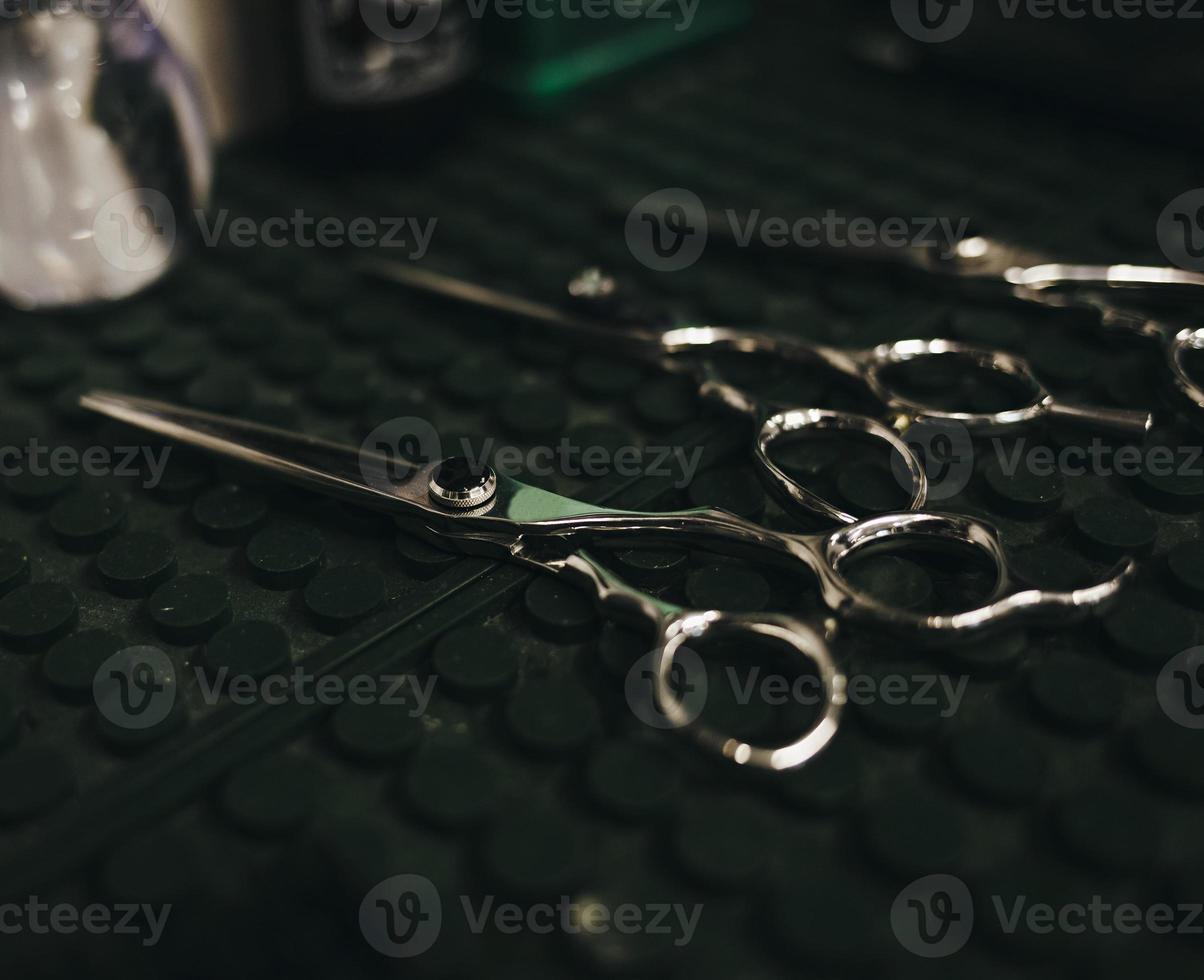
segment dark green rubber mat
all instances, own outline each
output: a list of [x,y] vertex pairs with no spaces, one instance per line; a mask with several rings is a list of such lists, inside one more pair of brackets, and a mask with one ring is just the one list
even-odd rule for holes
[[[447,553],[381,516],[282,486],[199,455],[164,449],[77,409],[84,388],[127,390],[317,433],[353,445],[391,418],[427,419],[444,444],[702,449],[697,473],[534,474],[535,480],[592,501],[641,509],[713,504],[779,527],[795,526],[764,493],[747,459],[748,431],[704,409],[685,380],[612,351],[575,351],[532,328],[416,299],[356,272],[356,248],[201,248],[162,288],[130,305],[91,314],[37,318],[5,314],[0,329],[0,446],[20,448],[0,486],[0,876],[0,959],[8,976],[305,976],[960,977],[1198,977],[1204,857],[1204,733],[1158,698],[1168,662],[1200,642],[1204,596],[1204,475],[1154,471],[1141,451],[1130,473],[1008,467],[1016,437],[980,443],[964,487],[940,507],[989,517],[1001,527],[1019,582],[1065,589],[1097,580],[1117,557],[1139,557],[1140,580],[1109,616],[1065,629],[1031,630],[937,651],[845,626],[834,644],[844,670],[881,696],[855,699],[831,748],[801,773],[774,777],[715,762],[684,739],[639,721],[624,691],[649,639],[598,618],[586,596],[518,567]],[[1154,224],[1166,201],[1204,182],[1196,159],[919,77],[873,74],[824,20],[776,11],[741,33],[609,86],[560,117],[533,119],[469,109],[438,139],[394,132],[393,165],[358,166],[321,135],[227,154],[216,206],[232,216],[436,217],[427,264],[526,295],[557,296],[575,270],[596,263],[613,270],[655,310],[779,329],[850,347],[909,337],[948,336],[1023,352],[1055,394],[1097,404],[1159,408],[1157,354],[1105,340],[1077,319],[962,297],[866,269],[830,270],[799,249],[749,252],[711,241],[700,261],[678,273],[654,273],[631,258],[623,223],[632,204],[660,187],[690,188],[715,211],[971,217],[992,233],[1069,257],[1159,261]],[[807,578],[659,542],[617,546],[609,558],[624,577],[673,602],[819,618],[820,604]],[[878,556],[854,570],[864,588],[916,608],[945,608],[989,588],[982,571],[945,557]],[[873,453],[819,443],[794,446],[791,468],[859,512],[891,506],[900,489]],[[732,362],[725,376],[803,405],[873,410],[829,377]],[[802,713],[711,698],[708,715],[754,740],[808,720]],[[1020,451],[1079,449],[1095,436],[1053,425],[1030,433]],[[1200,439],[1165,414],[1150,442],[1187,454]],[[1181,708],[1199,707],[1199,661],[1182,661]],[[954,376],[917,382],[989,401],[993,392]],[[84,454],[77,475],[33,457],[57,448]],[[131,647],[146,648],[133,674],[112,668]]]

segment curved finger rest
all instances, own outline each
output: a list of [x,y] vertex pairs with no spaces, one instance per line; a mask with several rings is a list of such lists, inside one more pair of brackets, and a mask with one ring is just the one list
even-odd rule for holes
[[786,507],[798,507],[842,524],[854,524],[858,519],[804,487],[786,473],[774,462],[769,453],[771,447],[776,443],[787,441],[793,436],[810,429],[822,429],[859,433],[885,442],[904,460],[911,483],[908,510],[920,510],[926,505],[928,491],[927,478],[923,465],[909,445],[889,426],[869,417],[843,412],[818,409],[792,409],[771,415],[762,423],[755,442],[755,456],[771,490]]
[[[685,613],[666,622],[654,667],[654,691],[658,707],[672,725],[681,729],[704,747],[738,764],[776,771],[792,769],[803,765],[823,749],[835,735],[847,695],[847,679],[838,669],[825,641],[818,633],[792,617],[769,615],[754,617],[709,611]],[[694,715],[678,698],[670,683],[679,652],[688,644],[741,633],[764,638],[788,647],[815,666],[823,687],[824,697],[823,709],[813,725],[795,741],[778,747],[755,746],[695,721]]]
[[[1019,623],[1049,620],[1065,624],[1107,608],[1136,574],[1136,563],[1128,558],[1114,567],[1104,581],[1089,587],[1067,591],[1024,590],[1010,593],[1006,555],[995,529],[982,521],[955,515],[901,513],[874,518],[835,532],[825,540],[824,553],[825,561],[818,571],[824,600],[834,610],[876,623],[891,630],[937,639],[953,639]],[[976,608],[951,614],[929,614],[893,607],[855,589],[842,572],[853,555],[869,547],[894,540],[925,539],[973,547],[987,555],[996,570],[996,582],[992,600]]]
[[[1167,350],[1167,359],[1175,394],[1186,401],[1195,413],[1204,413],[1204,389],[1189,376],[1186,363],[1189,353],[1195,351],[1204,351],[1204,328],[1189,328],[1179,330],[1170,343]],[[1202,420],[1196,417],[1195,422],[1199,427]]]

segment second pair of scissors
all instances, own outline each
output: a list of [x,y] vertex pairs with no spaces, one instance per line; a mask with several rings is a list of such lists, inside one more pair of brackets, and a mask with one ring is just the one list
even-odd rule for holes
[[[665,329],[605,320],[512,295],[426,269],[380,260],[367,260],[366,270],[404,286],[551,327],[583,344],[622,350],[668,368],[690,371],[701,396],[754,419],[756,431],[753,450],[759,473],[780,504],[844,524],[856,524],[857,517],[808,489],[784,471],[771,456],[771,449],[812,430],[823,429],[857,433],[886,443],[903,464],[910,482],[908,510],[924,509],[929,489],[924,462],[903,437],[910,427],[923,419],[957,422],[975,436],[1003,432],[1054,417],[1130,433],[1144,433],[1153,425],[1148,412],[1083,406],[1059,401],[1046,390],[1025,360],[1007,352],[943,340],[904,340],[859,351],[812,344],[785,335],[719,326],[681,326]],[[720,379],[706,356],[730,352],[765,355],[788,362],[824,366],[856,382],[883,406],[881,418],[816,407],[789,407],[767,404]],[[1013,408],[994,412],[954,411],[911,397],[890,381],[891,371],[920,360],[953,357],[1006,378],[1028,396]]]

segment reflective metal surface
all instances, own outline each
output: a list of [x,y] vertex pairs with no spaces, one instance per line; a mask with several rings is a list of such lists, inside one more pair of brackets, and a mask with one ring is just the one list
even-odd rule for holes
[[176,260],[194,209],[205,205],[211,181],[211,155],[200,102],[190,74],[139,4],[118,0],[93,0],[86,4],[23,4],[0,19],[0,254],[0,297],[24,308],[68,306],[124,298],[144,288],[164,274]]
[[[959,423],[975,434],[987,435],[1024,427],[1049,415],[1133,434],[1148,431],[1154,420],[1149,412],[1090,407],[1059,402],[1041,385],[1025,359],[1000,351],[943,340],[906,340],[865,350],[847,350],[806,343],[784,335],[717,326],[685,326],[663,331],[620,323],[602,322],[431,271],[372,258],[363,263],[368,272],[404,286],[548,326],[582,343],[613,348],[620,344],[627,352],[673,366],[679,362],[688,364],[703,396],[751,418],[757,427],[753,455],[766,486],[783,505],[849,524],[857,518],[805,488],[771,461],[769,449],[776,442],[805,428],[844,429],[885,443],[902,462],[910,481],[908,506],[917,510],[926,504],[928,491],[923,462],[901,437],[920,420],[947,420]],[[766,355],[799,364],[819,363],[857,383],[883,405],[882,420],[845,412],[766,405],[716,378],[704,357],[723,352]],[[922,358],[957,357],[979,368],[1014,379],[1030,396],[1014,409],[990,413],[952,411],[912,398],[885,377],[890,369]]]
[[[930,641],[956,639],[1026,622],[1068,623],[1106,607],[1135,574],[1135,562],[1124,560],[1098,585],[1070,591],[1012,590],[1004,550],[993,527],[968,517],[910,512],[884,515],[844,526],[831,533],[797,534],[770,529],[720,509],[706,508],[667,513],[632,512],[592,506],[497,474],[493,499],[475,510],[459,510],[433,499],[428,489],[443,459],[398,470],[393,460],[364,456],[356,449],[245,421],[121,394],[94,392],[80,398],[83,407],[168,438],[268,470],[304,486],[413,519],[437,537],[463,551],[510,559],[572,579],[593,590],[599,603],[613,613],[650,621],[661,636],[655,667],[657,699],[671,719],[677,699],[668,682],[674,654],[687,637],[701,640],[713,628],[755,633],[785,645],[816,667],[824,681],[826,709],[810,731],[786,747],[756,747],[705,729],[691,734],[736,762],[782,769],[802,764],[829,741],[845,698],[844,681],[823,638],[786,616],[731,617],[712,611],[685,611],[629,587],[595,561],[586,550],[591,543],[615,537],[660,537],[739,555],[748,555],[806,569],[816,580],[823,602],[838,616],[867,622],[898,634]],[[948,614],[929,614],[891,606],[859,591],[844,574],[855,554],[909,540],[972,548],[986,556],[995,571],[995,587],[988,601],[974,609]]]
[[[1142,266],[1126,264],[1095,265],[1054,262],[1039,254],[982,235],[958,242],[950,258],[939,258],[933,250],[918,247],[874,251],[873,260],[905,264],[914,268],[968,284],[1003,289],[1014,299],[1047,307],[1082,309],[1097,315],[1103,331],[1129,333],[1164,345],[1167,386],[1175,404],[1189,412],[1196,427],[1204,426],[1204,385],[1189,376],[1184,365],[1187,352],[1201,347],[1202,330],[1188,327],[1176,332],[1150,315],[1132,309],[1140,291],[1172,292],[1186,297],[1204,289],[1204,274],[1173,267]],[[1073,416],[1077,412],[1060,405],[1052,411]]]

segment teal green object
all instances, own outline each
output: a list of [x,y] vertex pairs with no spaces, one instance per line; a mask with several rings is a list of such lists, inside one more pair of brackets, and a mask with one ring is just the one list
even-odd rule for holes
[[536,105],[550,102],[590,82],[745,24],[753,12],[753,0],[493,0],[484,19],[485,75],[491,84]]

